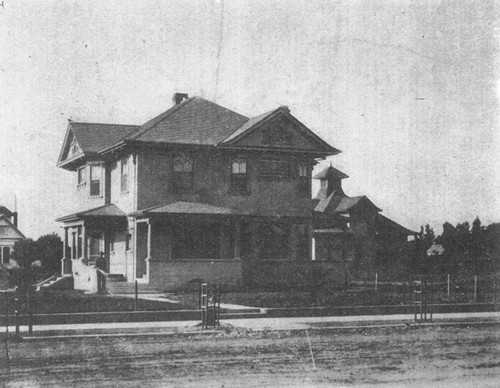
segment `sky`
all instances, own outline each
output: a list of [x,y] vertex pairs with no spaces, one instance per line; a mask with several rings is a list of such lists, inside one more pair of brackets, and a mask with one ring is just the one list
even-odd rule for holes
[[0,202],[13,210],[16,196],[20,230],[32,238],[61,229],[53,219],[75,211],[71,198],[72,174],[55,166],[69,120],[140,125],[170,107],[174,91],[200,96],[250,117],[286,104],[293,115],[342,153],[317,165],[315,172],[330,163],[350,176],[342,183],[349,196],[366,195],[390,218],[415,231],[428,222],[438,233],[445,220],[454,224],[479,217],[483,223],[500,222],[500,135],[498,118],[499,10],[494,1],[298,1],[244,0],[120,1],[2,1],[0,7]]

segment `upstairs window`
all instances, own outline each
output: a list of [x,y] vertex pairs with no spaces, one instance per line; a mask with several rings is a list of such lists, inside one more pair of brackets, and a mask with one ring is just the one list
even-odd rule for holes
[[272,159],[265,159],[261,160],[259,166],[260,176],[264,178],[276,179],[287,178],[289,177],[289,165],[288,161],[284,160]]
[[309,198],[310,196],[310,184],[309,169],[307,165],[302,163],[298,165],[298,196],[305,198]]
[[249,176],[247,172],[247,164],[246,160],[239,159],[237,160],[233,160],[232,164],[231,177],[231,192],[234,194],[249,194]]
[[125,158],[121,160],[121,175],[120,182],[121,192],[124,193],[128,192],[128,160],[129,159]]
[[100,196],[101,194],[102,169],[102,165],[91,165],[90,168],[90,196]]
[[87,180],[87,169],[86,167],[82,167],[77,170],[77,188],[80,189],[84,188],[86,186]]
[[179,192],[183,192],[192,190],[194,177],[193,160],[190,158],[182,156],[174,157],[173,166],[173,187],[174,191]]

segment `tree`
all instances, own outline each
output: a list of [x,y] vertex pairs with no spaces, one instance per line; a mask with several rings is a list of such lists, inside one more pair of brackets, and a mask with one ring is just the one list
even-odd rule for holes
[[51,233],[40,237],[36,242],[31,239],[19,241],[14,245],[12,256],[19,268],[14,270],[14,274],[17,279],[17,284],[22,285],[32,283],[34,280],[49,276],[59,272],[60,274],[61,259],[63,255],[63,244],[60,237],[56,233]]
[[41,236],[36,242],[37,248],[38,249],[37,258],[41,263],[41,267],[45,273],[49,274],[60,273],[61,271],[61,259],[63,256],[63,243],[59,235],[53,233]]

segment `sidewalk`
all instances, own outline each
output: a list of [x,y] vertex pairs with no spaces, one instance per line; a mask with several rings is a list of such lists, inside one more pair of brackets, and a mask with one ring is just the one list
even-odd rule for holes
[[[138,322],[87,324],[34,325],[32,336],[28,336],[28,326],[20,326],[20,335],[25,340],[56,338],[113,337],[144,336],[193,335],[215,334],[220,333],[221,329],[206,330],[202,329],[199,321],[163,321],[159,322]],[[279,331],[344,329],[366,327],[392,327],[414,325],[414,315],[407,314],[403,315],[380,315],[311,317],[274,318],[232,319],[220,320],[223,328],[233,327],[241,330],[256,331]],[[479,324],[500,324],[500,312],[480,312],[476,313],[457,313],[433,314],[433,322],[423,323],[428,325]],[[15,327],[9,326],[9,334],[15,333]],[[6,328],[2,327],[0,331],[0,335],[4,335]]]

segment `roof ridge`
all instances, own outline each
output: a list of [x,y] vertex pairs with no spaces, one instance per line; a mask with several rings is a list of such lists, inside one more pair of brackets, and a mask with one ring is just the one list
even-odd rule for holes
[[11,227],[22,236],[22,238],[26,239],[26,236],[19,230],[18,226],[17,226],[12,222],[11,221],[5,214],[0,214],[0,219],[4,218],[5,220],[9,225]]
[[131,140],[133,140],[140,136],[172,114],[196,99],[199,99],[200,97],[194,96],[187,99],[180,103],[175,105],[151,119],[142,125],[140,126],[140,130],[133,134],[131,133],[120,140],[125,140],[128,138]]

